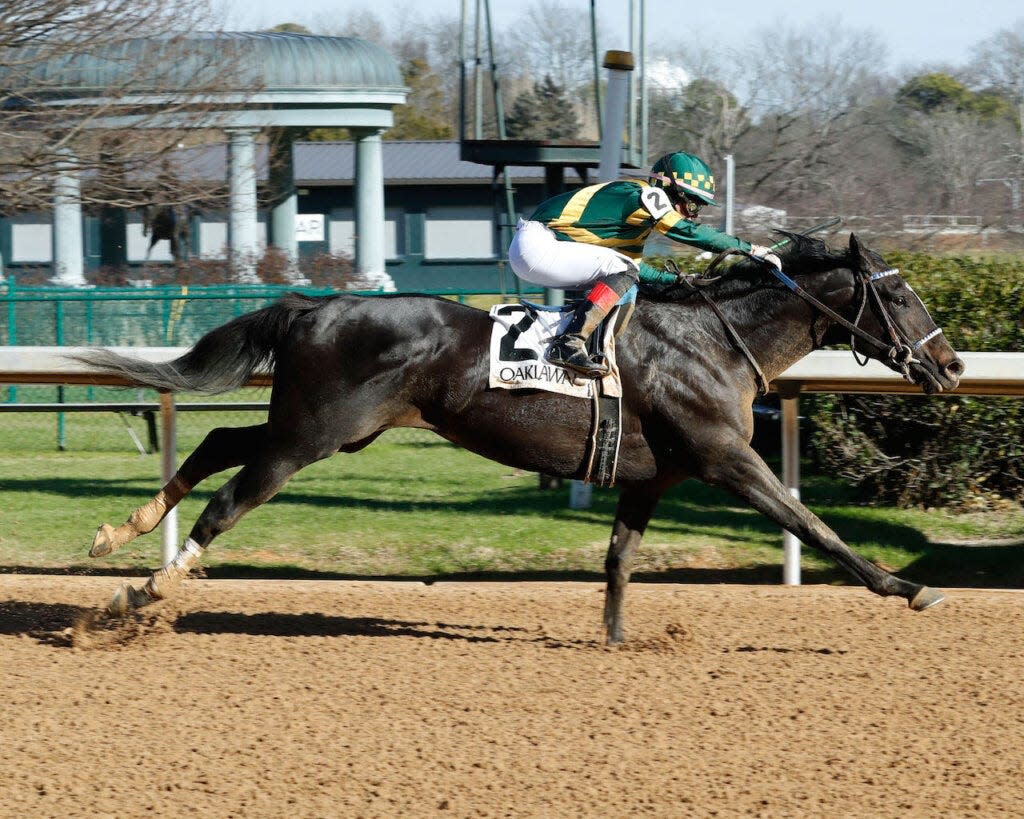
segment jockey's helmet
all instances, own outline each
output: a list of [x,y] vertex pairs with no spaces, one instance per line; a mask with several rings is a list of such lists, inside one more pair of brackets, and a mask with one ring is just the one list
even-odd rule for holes
[[699,157],[683,152],[675,152],[662,157],[654,164],[650,173],[650,178],[653,184],[664,189],[676,198],[690,197],[705,205],[719,206],[715,199],[715,185],[713,175],[709,167]]

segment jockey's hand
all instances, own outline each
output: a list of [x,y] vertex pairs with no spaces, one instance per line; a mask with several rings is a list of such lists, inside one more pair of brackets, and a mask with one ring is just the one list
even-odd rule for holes
[[754,258],[761,260],[773,265],[777,269],[781,272],[782,268],[781,260],[769,247],[757,245],[751,245],[750,255]]

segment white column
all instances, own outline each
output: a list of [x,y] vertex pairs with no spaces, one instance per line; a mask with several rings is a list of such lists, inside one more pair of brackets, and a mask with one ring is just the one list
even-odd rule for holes
[[85,285],[84,268],[84,254],[81,199],[81,183],[78,173],[76,156],[65,148],[61,159],[57,164],[57,172],[54,182],[52,247],[54,276],[52,282],[61,286],[80,287]]
[[257,282],[256,265],[259,251],[258,234],[255,137],[257,129],[239,129],[227,129],[229,140],[229,242],[232,263],[237,279],[243,282]]
[[285,131],[277,139],[271,139],[270,172],[271,193],[273,204],[270,216],[270,238],[272,245],[287,256],[293,273],[297,276],[298,245],[295,227],[297,212],[297,193],[294,185],[293,158],[293,147],[289,131]]
[[355,261],[357,273],[372,284],[394,291],[394,283],[386,271],[384,185],[381,130],[352,130],[355,141]]

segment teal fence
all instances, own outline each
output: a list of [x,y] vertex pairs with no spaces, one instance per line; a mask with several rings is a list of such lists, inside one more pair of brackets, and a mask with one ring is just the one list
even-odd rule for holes
[[[18,285],[12,277],[0,282],[0,346],[189,346],[206,332],[237,316],[266,306],[290,290],[313,295],[331,295],[338,291],[271,284],[172,285],[141,288],[127,287],[62,288]],[[9,385],[0,389],[0,403],[67,403],[89,401],[117,401],[154,400],[155,393],[96,387],[58,387]],[[475,297],[500,299],[502,295],[493,290],[425,291],[465,302]]]
[[[337,291],[280,285],[178,285],[141,288],[105,287],[70,289],[47,287],[21,287],[10,279],[0,283],[0,345],[93,346],[186,346],[195,342],[203,333],[241,314],[264,307],[288,291],[297,291],[312,295],[330,295]],[[425,292],[454,298],[462,302],[473,296],[499,296],[494,290],[438,290]]]

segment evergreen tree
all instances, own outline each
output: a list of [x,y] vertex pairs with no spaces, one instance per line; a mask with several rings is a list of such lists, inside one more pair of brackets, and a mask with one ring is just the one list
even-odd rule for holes
[[556,83],[550,75],[545,75],[542,81],[534,83],[532,90],[519,94],[514,101],[506,122],[506,132],[509,137],[515,139],[565,141],[577,138],[581,127],[573,104],[569,99],[564,88]]

